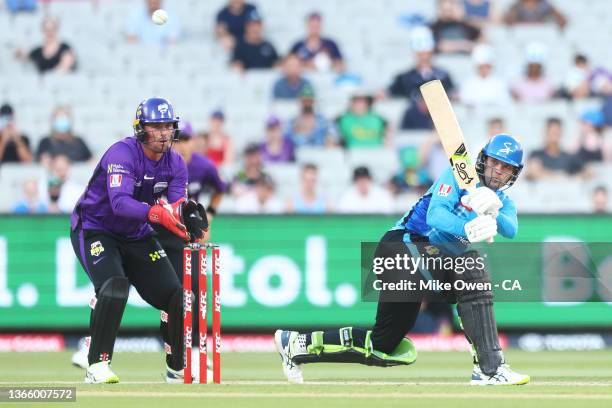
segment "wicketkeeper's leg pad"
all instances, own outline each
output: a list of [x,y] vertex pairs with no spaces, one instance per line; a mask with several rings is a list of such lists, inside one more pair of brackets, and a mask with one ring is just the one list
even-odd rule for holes
[[122,317],[127,301],[129,293],[129,282],[127,278],[114,276],[104,282],[93,301],[89,304],[92,308],[90,319],[90,332],[91,338],[88,359],[90,365],[98,362],[112,359],[114,345]]
[[313,332],[311,336],[312,341],[307,349],[308,353],[293,356],[292,360],[297,364],[326,362],[349,363],[357,363],[367,365],[383,367],[401,365],[408,365],[416,362],[417,352],[413,344],[409,339],[404,338],[392,353],[388,354],[373,349],[371,339],[371,331],[366,331],[364,341],[357,341],[353,338],[352,327],[339,328],[340,344],[324,344],[322,331]]
[[183,316],[183,311],[184,307],[183,302],[183,290],[179,288],[173,295],[170,300],[167,313],[166,336],[165,342],[167,343],[168,347],[166,347],[166,363],[171,369],[179,371],[184,367],[184,353]]

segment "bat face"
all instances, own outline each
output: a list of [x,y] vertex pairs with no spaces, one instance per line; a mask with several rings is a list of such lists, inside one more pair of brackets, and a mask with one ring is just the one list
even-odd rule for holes
[[440,81],[434,80],[421,85],[420,89],[431,116],[442,145],[449,159],[454,176],[460,188],[465,189],[474,189],[479,180],[476,171],[466,147],[464,137],[455,114],[448,97]]

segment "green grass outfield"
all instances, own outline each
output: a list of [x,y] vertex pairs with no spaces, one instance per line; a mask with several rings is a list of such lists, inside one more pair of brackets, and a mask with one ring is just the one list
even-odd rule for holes
[[[164,365],[162,355],[121,353],[115,355],[113,366],[122,381],[118,385],[87,385],[82,383],[84,372],[70,365],[70,353],[0,353],[0,386],[77,386],[77,403],[68,406],[107,407],[156,407],[181,408],[192,406],[212,408],[223,407],[332,407],[371,408],[380,401],[384,408],[398,406],[495,407],[539,407],[612,407],[612,351],[582,352],[546,352],[530,353],[510,350],[505,354],[514,369],[531,375],[532,381],[530,385],[510,387],[471,387],[467,385],[471,372],[470,355],[458,352],[420,353],[417,363],[411,366],[383,368],[344,364],[305,365],[304,374],[306,385],[289,385],[285,383],[278,356],[270,353],[227,353],[222,356],[222,385],[171,385],[163,383],[162,374]],[[13,404],[0,404],[0,406],[17,406]],[[23,403],[19,406],[34,405]],[[54,403],[49,405],[66,406]]]

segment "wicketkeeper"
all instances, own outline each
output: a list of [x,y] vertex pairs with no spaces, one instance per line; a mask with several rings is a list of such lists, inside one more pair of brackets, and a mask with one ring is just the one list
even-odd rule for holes
[[[95,299],[91,302],[89,364],[85,379],[86,383],[117,383],[119,379],[110,368],[116,336],[128,297],[130,285],[133,285],[143,299],[152,306],[168,314],[168,346],[171,351],[167,358],[167,377],[171,380],[183,377],[183,348],[182,325],[183,304],[181,284],[164,250],[156,238],[150,224],[159,224],[186,242],[201,236],[207,227],[206,217],[194,201],[187,201],[187,169],[182,157],[170,148],[177,135],[179,121],[170,102],[162,98],[149,98],[139,104],[133,125],[135,137],[128,137],[112,145],[104,154],[94,171],[85,191],[78,201],[71,218],[71,239],[74,250],[95,289]],[[170,204],[159,200],[163,196],[167,197]]]
[[[450,167],[379,242],[374,257],[390,258],[398,254],[413,257],[409,247],[416,247],[424,253],[437,254],[462,249],[458,256],[473,257],[477,254],[469,249],[469,243],[485,242],[499,234],[507,238],[514,238],[518,225],[515,204],[503,191],[514,184],[523,167],[523,151],[521,145],[510,135],[500,134],[493,137],[481,150],[476,163],[476,170],[480,180],[477,188],[469,193],[459,188]],[[417,354],[413,343],[405,336],[415,324],[421,305],[419,301],[384,302],[380,295],[374,327],[370,329],[347,327],[334,330],[305,333],[277,329],[275,336],[276,347],[281,356],[284,372],[290,382],[303,383],[302,364],[321,362],[350,362],[380,366],[408,365],[415,362]],[[472,385],[490,385],[525,384],[529,382],[529,376],[513,372],[506,363],[500,346],[493,309],[493,293],[489,290],[463,290],[452,293],[464,332],[472,347],[474,365],[471,381]],[[463,281],[474,283],[490,283],[490,277],[484,268],[474,261],[460,276]],[[446,280],[458,279],[455,271],[432,271]]]

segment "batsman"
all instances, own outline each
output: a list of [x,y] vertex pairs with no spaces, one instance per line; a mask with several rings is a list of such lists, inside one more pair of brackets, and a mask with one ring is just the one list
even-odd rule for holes
[[177,137],[179,120],[171,103],[164,98],[149,98],[139,104],[133,124],[134,135],[113,144],[103,155],[76,206],[71,217],[71,240],[74,251],[95,289],[95,297],[90,304],[90,342],[85,383],[118,383],[120,378],[111,371],[114,344],[132,284],[142,298],[152,306],[168,314],[168,333],[167,378],[182,378],[184,365],[182,323],[183,305],[182,288],[176,273],[150,224],[158,224],[186,242],[193,241],[201,237],[208,226],[205,211],[193,201],[187,201],[187,168],[181,156],[170,148]]
[[[450,167],[380,241],[375,252],[374,257],[393,257],[397,254],[411,256],[410,247],[416,247],[432,254],[446,250],[449,243],[455,248],[467,248],[473,243],[489,241],[499,234],[507,239],[516,236],[518,224],[515,205],[504,191],[515,183],[523,167],[523,151],[521,145],[510,135],[500,134],[493,137],[480,151],[475,167],[478,183],[475,187],[467,190],[460,187]],[[421,305],[418,301],[385,302],[379,298],[375,322],[371,329],[346,327],[335,330],[303,333],[278,329],[275,334],[275,345],[281,357],[284,372],[289,382],[303,383],[302,364],[321,362],[351,362],[385,367],[415,363],[417,353],[413,343],[405,336],[415,324]],[[493,307],[493,293],[489,290],[460,290],[453,294],[463,331],[472,347],[473,369],[470,384],[475,385],[517,385],[529,383],[530,377],[513,371],[506,363],[499,341]],[[465,282],[490,283],[490,277],[485,268],[476,265],[462,272],[461,277]],[[469,257],[475,255],[467,250],[459,256]],[[450,271],[449,280],[455,274]]]

